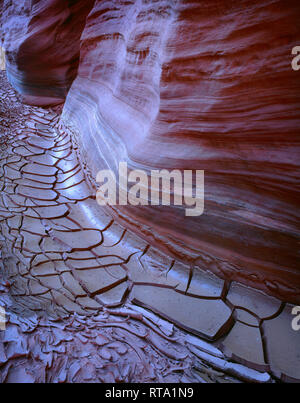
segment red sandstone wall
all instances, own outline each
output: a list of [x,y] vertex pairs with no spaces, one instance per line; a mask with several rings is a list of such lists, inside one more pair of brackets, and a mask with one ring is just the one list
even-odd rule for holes
[[93,4],[93,0],[70,1],[66,0],[1,0],[1,6],[2,10],[0,19],[1,27],[1,40],[7,52],[7,70],[10,81],[17,90],[24,95],[26,102],[36,105],[43,105],[60,103],[64,100],[71,85],[77,73],[79,59],[80,37],[85,24],[86,17]]
[[2,36],[9,60],[8,67],[10,79],[17,89],[39,103],[46,97],[63,99],[75,75],[81,35],[79,72],[68,94],[62,120],[73,129],[83,155],[95,176],[99,169],[108,168],[117,170],[118,161],[127,161],[131,168],[204,169],[206,177],[206,197],[205,214],[198,218],[186,218],[182,207],[148,207],[115,209],[114,214],[148,239],[170,253],[230,280],[235,279],[263,289],[284,299],[297,300],[300,291],[298,192],[299,171],[300,74],[291,69],[291,49],[300,42],[300,4],[293,0],[218,0],[98,1],[82,2],[45,1],[34,2],[34,7],[24,14],[19,5],[14,10],[6,0],[2,17]]

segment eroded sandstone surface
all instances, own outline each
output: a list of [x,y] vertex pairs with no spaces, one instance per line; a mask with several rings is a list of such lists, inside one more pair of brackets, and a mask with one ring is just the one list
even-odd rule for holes
[[80,150],[70,135],[60,129],[58,110],[22,106],[16,93],[8,87],[3,73],[1,73],[1,90],[0,227],[1,233],[0,306],[6,310],[6,329],[0,332],[0,382],[7,382],[229,382],[269,382],[300,379],[300,362],[298,357],[299,333],[291,329],[291,306],[255,290],[234,282],[230,286],[225,281],[197,268],[191,273],[188,266],[167,256],[100,211],[86,174],[80,164]]
[[[133,1],[5,1],[0,2],[2,46],[6,49],[8,78],[27,104],[57,107],[43,109],[19,104],[19,99],[2,77],[1,108],[1,195],[0,204],[2,255],[1,305],[7,308],[8,330],[1,334],[0,367],[1,382],[28,378],[34,381],[194,381],[198,382],[300,380],[300,363],[298,355],[299,333],[291,330],[292,304],[300,301],[298,190],[299,162],[297,134],[299,130],[299,77],[291,68],[291,50],[300,38],[298,19],[300,8],[298,2],[290,0],[188,2],[183,0]],[[126,161],[132,169],[205,169],[205,215],[188,219],[180,207],[119,207],[102,210],[95,201],[97,171],[109,168],[116,172],[119,161]],[[34,340],[41,340],[42,349],[34,348]],[[84,344],[86,357],[79,356]]]
[[202,269],[211,271],[225,279],[243,282],[287,301],[299,302],[300,283],[298,245],[299,240],[298,211],[299,196],[296,186],[299,169],[299,158],[296,138],[299,128],[299,77],[291,68],[291,50],[299,39],[299,2],[294,0],[236,1],[201,1],[189,2],[182,0],[139,1],[81,1],[71,2],[50,0],[11,2],[4,0],[2,4],[1,35],[7,54],[9,80],[27,100],[36,104],[57,103],[68,95],[64,108],[62,120],[77,138],[83,156],[90,167],[93,180],[100,169],[109,168],[116,172],[119,161],[127,161],[130,168],[155,169],[205,169],[205,215],[188,219],[180,207],[124,207],[111,212],[134,230],[172,256]]
[[65,98],[72,82],[76,76],[79,61],[80,41],[81,32],[84,27],[86,18],[93,4],[91,0],[78,1],[56,0],[10,1],[2,0],[0,5],[1,19],[1,38],[7,51],[7,69],[10,80],[18,91],[23,94],[25,101],[35,105],[54,104],[61,103]]

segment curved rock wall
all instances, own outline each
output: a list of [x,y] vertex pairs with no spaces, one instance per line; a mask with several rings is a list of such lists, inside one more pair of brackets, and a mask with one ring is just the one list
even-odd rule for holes
[[[4,46],[8,52],[8,69],[10,80],[21,93],[36,97],[33,101],[39,104],[46,97],[63,99],[77,71],[78,43],[82,28],[79,71],[68,94],[63,113],[63,123],[72,130],[94,178],[99,170],[108,167],[116,171],[120,161],[127,161],[130,168],[141,168],[148,171],[154,168],[205,170],[205,215],[188,219],[182,207],[127,207],[112,209],[112,213],[152,243],[190,264],[212,271],[224,278],[249,284],[289,301],[299,301],[300,280],[298,244],[299,240],[297,180],[299,176],[299,144],[296,137],[299,130],[300,83],[299,74],[291,69],[291,50],[300,38],[299,22],[300,8],[298,0],[222,1],[218,0],[202,1],[169,0],[68,2],[38,1],[25,15],[19,4],[18,18],[10,15],[10,2],[4,0]],[[18,29],[12,29],[12,21],[22,21]],[[52,24],[62,21],[58,28],[52,29]]]
[[80,37],[85,24],[86,17],[93,4],[93,0],[29,0],[15,1],[1,0],[1,15],[0,19],[1,29],[1,40],[7,52],[7,74],[12,85],[23,95],[26,102],[35,105],[49,105],[62,103],[77,73],[79,59]]

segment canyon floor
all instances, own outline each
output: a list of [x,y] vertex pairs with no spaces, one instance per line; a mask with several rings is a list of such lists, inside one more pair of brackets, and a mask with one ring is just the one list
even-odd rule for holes
[[6,80],[5,73],[1,71],[0,76],[0,231],[0,305],[6,309],[6,331],[0,331],[0,382],[194,382],[198,383],[271,382],[291,380],[299,375],[299,361],[298,357],[299,335],[291,329],[291,306],[261,293],[238,284],[230,284],[205,272],[188,273],[183,264],[165,256],[107,216],[96,203],[94,192],[87,178],[88,168],[81,159],[79,150],[70,135],[61,129],[59,123],[59,109],[43,109],[24,105]]

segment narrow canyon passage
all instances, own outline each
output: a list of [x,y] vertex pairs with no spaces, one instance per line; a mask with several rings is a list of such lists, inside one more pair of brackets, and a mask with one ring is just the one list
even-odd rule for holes
[[5,307],[7,323],[5,332],[0,332],[0,382],[235,382],[239,381],[262,382],[300,378],[297,354],[299,343],[298,333],[292,331],[290,324],[292,307],[262,293],[235,283],[230,284],[211,274],[195,269],[191,279],[188,267],[162,254],[105,215],[95,201],[95,195],[86,178],[87,168],[73,139],[59,127],[59,110],[24,106],[6,80],[5,72],[1,72],[0,99],[0,169],[1,173],[0,218],[1,263],[0,268],[0,306]]
[[[5,73],[1,72],[1,196],[0,203],[1,247],[0,296],[1,306],[5,306],[8,323],[5,332],[0,332],[0,382],[53,382],[98,381],[107,382],[164,381],[170,382],[187,381],[203,382],[224,381],[229,382],[233,379],[200,361],[192,351],[197,340],[186,345],[188,336],[169,323],[146,311],[126,303],[128,284],[127,266],[134,256],[142,256],[148,246],[132,237],[130,246],[129,234],[106,216],[102,216],[86,183],[74,148],[68,134],[60,133],[57,127],[59,116],[51,110],[23,106],[14,92],[6,81]],[[112,307],[122,305],[120,309],[104,308],[104,304]]]

